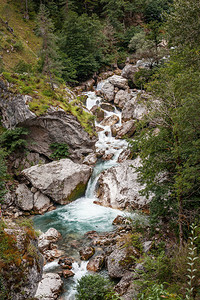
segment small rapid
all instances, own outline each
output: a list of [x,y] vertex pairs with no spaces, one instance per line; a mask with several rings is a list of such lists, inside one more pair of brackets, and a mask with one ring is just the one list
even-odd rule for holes
[[[75,287],[79,279],[88,272],[86,267],[88,262],[80,261],[78,251],[71,246],[74,241],[84,241],[83,237],[86,232],[94,230],[98,232],[105,232],[113,230],[112,222],[117,215],[123,215],[123,212],[118,210],[93,204],[96,199],[95,188],[98,178],[101,172],[116,165],[121,152],[127,148],[127,144],[125,140],[118,140],[112,136],[111,130],[110,126],[104,126],[97,122],[94,124],[102,129],[98,134],[98,140],[96,144],[96,151],[102,151],[107,155],[112,154],[112,159],[105,161],[97,161],[87,187],[85,196],[80,198],[65,206],[59,207],[55,210],[36,217],[34,219],[35,228],[45,232],[52,226],[62,234],[62,240],[58,243],[59,249],[64,251],[66,256],[73,256],[75,260],[72,266],[72,271],[76,274],[65,281],[64,292],[62,295],[62,299],[71,300],[75,300]],[[95,105],[99,105],[102,100],[100,97],[96,96],[95,92],[88,92],[87,95],[88,96],[86,104],[87,109],[89,110]],[[59,265],[57,259],[55,261],[48,263],[44,266],[44,272],[51,272],[59,269]],[[116,109],[112,113],[104,110],[105,118],[116,114],[119,118],[118,124],[120,127],[121,121],[121,113]]]

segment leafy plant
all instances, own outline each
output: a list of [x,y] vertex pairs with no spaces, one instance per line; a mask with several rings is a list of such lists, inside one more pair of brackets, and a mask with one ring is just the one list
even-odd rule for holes
[[176,294],[171,294],[167,291],[164,289],[164,285],[162,284],[154,284],[144,292],[139,298],[139,300],[162,300],[164,297],[164,299],[177,300],[183,300]]
[[50,147],[53,152],[51,155],[52,158],[59,159],[65,158],[69,156],[69,151],[68,153],[69,146],[67,144],[63,143],[54,143],[50,145]]
[[6,130],[0,137],[0,146],[6,151],[8,155],[19,149],[24,150],[27,144],[27,140],[26,142],[25,137],[29,133],[28,129],[19,127],[11,130]]

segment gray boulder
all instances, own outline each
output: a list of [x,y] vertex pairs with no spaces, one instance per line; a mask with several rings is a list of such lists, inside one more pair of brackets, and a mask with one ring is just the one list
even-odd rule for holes
[[120,90],[116,93],[115,97],[114,102],[121,110],[124,107],[125,103],[129,101],[131,97],[131,94],[127,91],[129,90]]
[[136,94],[132,94],[133,97],[128,101],[125,104],[122,111],[122,120],[125,121],[132,119],[139,120],[141,120],[148,112],[147,106],[145,104],[145,100],[141,95],[139,96]]
[[40,283],[39,284],[35,297],[40,300],[52,300],[57,299],[62,289],[63,283],[63,282],[58,274],[52,273],[47,273],[45,274],[44,274]]
[[127,79],[131,79],[133,82],[134,78],[134,74],[140,70],[135,66],[131,64],[127,64],[123,69],[121,75],[123,77]]
[[25,211],[29,211],[33,209],[34,201],[32,192],[29,189],[25,184],[19,184],[16,190],[17,199],[16,200],[17,206],[21,209]]
[[125,208],[139,209],[147,207],[150,200],[143,196],[139,194],[140,190],[145,188],[139,184],[137,180],[137,174],[134,167],[139,166],[140,163],[138,158],[132,161],[128,160],[110,169],[103,172],[100,176],[97,183],[97,188],[96,192],[98,199],[95,203],[99,204],[103,206],[111,207],[117,209],[127,209]]
[[45,195],[51,198],[56,202],[60,204],[65,204],[69,202],[67,201],[73,200],[78,196],[83,194],[92,171],[91,167],[84,165],[77,164],[73,162],[69,159],[63,159],[61,160],[52,162],[48,164],[34,166],[28,169],[23,170],[22,174],[32,185],[34,187]]
[[100,91],[104,98],[109,102],[113,101],[114,99],[115,92],[114,91],[114,85],[107,81],[105,81],[105,82],[101,88],[101,90]]
[[109,76],[108,80],[113,86],[118,88],[121,89],[128,89],[128,81],[127,79],[122,77],[123,76],[116,75],[114,75],[110,77]]
[[34,207],[33,207],[35,211],[36,211],[40,214],[42,214],[46,212],[50,207],[51,206],[51,202],[49,198],[45,195],[43,194],[39,191],[37,191],[34,195]]
[[116,138],[122,138],[126,136],[126,137],[130,137],[134,134],[136,129],[135,125],[135,121],[133,120],[129,120],[129,121],[122,123],[122,125],[120,127],[116,128],[116,133],[117,131]]

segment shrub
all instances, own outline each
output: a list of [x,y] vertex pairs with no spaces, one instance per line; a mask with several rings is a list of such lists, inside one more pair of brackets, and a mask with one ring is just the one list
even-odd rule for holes
[[24,45],[23,44],[20,40],[18,41],[14,44],[14,49],[19,52],[20,52],[24,49]]
[[24,139],[26,135],[28,135],[29,132],[28,129],[17,127],[19,128],[17,128],[10,130],[6,130],[0,137],[0,145],[8,154],[8,155],[17,150],[23,150],[27,144],[27,141]]
[[20,60],[15,66],[13,70],[15,70],[13,71],[20,74],[24,73],[27,73],[32,71],[32,67],[31,65],[26,63],[24,60]]
[[164,299],[175,300],[181,300],[181,298],[176,294],[171,294],[165,290],[163,284],[154,284],[149,288],[140,296],[139,300],[160,300]]
[[118,300],[119,298],[113,291],[110,281],[99,275],[85,275],[78,281],[76,299],[79,300]]
[[52,158],[59,159],[65,158],[69,156],[69,151],[68,153],[69,146],[67,144],[63,143],[54,143],[50,145],[50,147],[53,152],[51,155]]

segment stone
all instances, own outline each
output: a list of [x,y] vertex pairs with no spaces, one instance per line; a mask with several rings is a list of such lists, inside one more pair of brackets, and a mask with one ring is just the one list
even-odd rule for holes
[[112,85],[119,88],[120,89],[128,89],[128,81],[127,79],[122,77],[123,76],[116,75],[114,75],[110,77],[109,76],[108,80]]
[[143,243],[143,249],[144,253],[150,252],[148,251],[152,248],[153,242],[151,241],[147,241]]
[[34,195],[34,210],[36,210],[39,214],[43,214],[44,213],[48,210],[51,205],[51,203],[50,199],[39,191],[37,191]]
[[134,120],[129,120],[129,121],[122,123],[122,125],[121,126],[117,128],[117,133],[116,138],[124,138],[126,136],[128,138],[132,136],[135,132],[136,131],[135,122]]
[[120,90],[116,93],[115,97],[114,102],[116,105],[117,106],[121,109],[124,107],[125,103],[129,101],[131,97],[130,92],[129,94],[128,90]]
[[136,95],[132,97],[129,101],[126,102],[122,110],[122,121],[127,121],[132,119],[140,121],[148,112],[147,106],[145,104],[146,98],[144,98],[148,95],[142,95],[144,94],[138,95],[136,93]]
[[133,81],[134,81],[134,74],[139,71],[139,68],[131,64],[127,64],[123,69],[121,73],[121,76],[127,79],[129,79]]
[[119,225],[126,224],[126,221],[127,219],[120,215],[119,215],[113,220],[112,224],[115,225]]
[[102,160],[107,161],[105,160],[110,160],[114,157],[114,153],[104,153],[103,157],[102,155]]
[[75,273],[69,270],[63,270],[62,273],[64,278],[68,278],[74,276],[75,274]]
[[16,190],[16,197],[17,195],[16,203],[19,208],[25,211],[29,211],[33,209],[33,195],[31,191],[29,189],[25,184],[19,184]]
[[96,105],[92,107],[91,111],[96,117],[96,121],[99,122],[100,122],[104,119],[105,113],[98,105]]
[[70,200],[74,200],[78,196],[83,195],[86,188],[86,185],[90,177],[92,170],[90,166],[77,164],[73,162],[69,159],[60,159],[62,160],[52,162],[48,164],[34,166],[28,169],[22,170],[22,175],[36,188],[45,195],[49,197],[59,204],[66,204]]
[[135,168],[139,166],[140,162],[139,158],[131,161],[129,160],[125,161],[119,165],[107,170],[102,172],[97,182],[97,187],[96,192],[98,199],[95,203],[105,206],[117,209],[123,209],[127,208],[138,209],[147,208],[148,204],[151,199],[147,199],[146,197],[140,195],[140,191],[145,187],[139,184],[137,180],[137,173]]
[[91,258],[87,265],[87,270],[95,272],[97,272],[101,270],[103,268],[105,260],[105,255],[103,254],[99,255],[98,255],[93,258]]
[[134,276],[133,277],[133,272],[127,271],[125,273],[119,282],[115,287],[114,290],[120,295],[121,295],[125,294],[128,289],[130,285],[133,280]]
[[90,166],[94,166],[96,164],[97,160],[96,154],[94,153],[92,153],[85,157],[84,161],[83,159],[83,164],[86,164]]
[[63,250],[53,249],[51,250],[47,250],[43,252],[44,257],[46,260],[46,261],[50,262],[54,261],[54,260],[59,258],[64,255],[64,251]]
[[92,247],[87,247],[85,248],[80,250],[79,252],[81,260],[85,260],[86,261],[94,255],[95,251],[96,250]]
[[74,259],[70,257],[61,257],[59,260],[58,264],[64,269],[70,269],[72,268],[72,264],[74,261]]
[[46,300],[52,300],[57,299],[62,289],[63,283],[63,282],[58,274],[52,273],[47,273],[43,275],[41,282],[40,282],[35,296],[37,299]]
[[48,249],[50,248],[50,244],[54,242],[56,242],[61,238],[61,234],[54,228],[50,228],[49,230],[48,228],[48,231],[40,235],[39,240],[39,244],[38,246],[40,251],[43,252],[43,251]]
[[123,249],[116,248],[108,257],[107,261],[107,265],[108,273],[111,278],[122,278],[126,272],[127,271],[122,263],[124,260],[126,256],[127,252],[126,248],[121,248]]
[[126,160],[131,158],[131,153],[130,149],[127,149],[123,150],[120,154],[118,158],[118,162],[121,163],[125,161],[126,161]]
[[110,112],[114,112],[115,111],[115,107],[112,105],[108,103],[101,103],[100,106],[102,109]]
[[115,92],[114,91],[114,85],[109,82],[110,81],[105,81],[105,82],[101,88],[100,92],[103,97],[109,102],[113,101],[114,99]]
[[112,115],[107,117],[100,123],[100,125],[105,126],[111,126],[119,122],[119,117],[116,115]]

